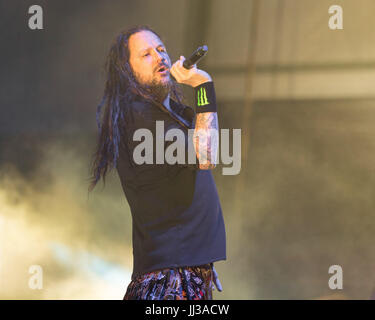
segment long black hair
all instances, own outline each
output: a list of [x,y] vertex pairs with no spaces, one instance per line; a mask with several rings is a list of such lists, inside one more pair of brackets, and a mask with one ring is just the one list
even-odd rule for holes
[[[97,108],[96,119],[99,132],[98,135],[98,140],[95,153],[93,154],[89,192],[93,190],[100,178],[102,178],[105,185],[105,178],[107,171],[116,168],[119,151],[119,145],[121,137],[124,132],[123,127],[126,123],[126,105],[133,100],[136,96],[140,96],[149,101],[155,104],[165,112],[168,112],[164,106],[159,102],[142,86],[137,81],[134,75],[129,61],[130,53],[128,45],[130,36],[141,31],[151,31],[161,39],[159,35],[147,25],[133,27],[120,33],[111,46],[105,64],[106,82],[103,97]],[[181,90],[174,81],[171,81],[170,93],[172,98],[181,104],[183,99]],[[104,106],[104,115],[101,114]]]

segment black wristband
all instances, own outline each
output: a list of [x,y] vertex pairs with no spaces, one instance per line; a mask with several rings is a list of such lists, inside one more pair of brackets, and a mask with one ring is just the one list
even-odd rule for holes
[[211,80],[210,82],[206,82],[196,87],[194,87],[195,91],[195,97],[196,113],[211,112],[217,112],[216,99],[215,91],[213,82]]

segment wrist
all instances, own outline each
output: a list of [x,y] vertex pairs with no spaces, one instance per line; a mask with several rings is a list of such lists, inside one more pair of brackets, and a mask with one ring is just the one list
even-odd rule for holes
[[196,113],[211,112],[217,112],[216,100],[216,96],[213,81],[206,81],[202,83],[194,88],[195,92],[195,101]]
[[206,77],[199,79],[196,81],[195,82],[192,86],[194,88],[195,88],[207,82],[212,82],[212,78],[210,77],[206,78]]
[[199,70],[197,69],[196,73],[193,78],[192,80],[194,81],[193,86],[194,88],[203,84],[207,82],[212,82],[212,79],[210,75],[206,72],[202,70]]

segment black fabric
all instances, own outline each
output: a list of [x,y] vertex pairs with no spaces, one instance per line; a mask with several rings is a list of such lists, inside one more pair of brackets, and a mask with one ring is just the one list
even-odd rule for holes
[[215,91],[214,85],[212,81],[210,81],[202,84],[196,87],[194,87],[195,93],[195,99],[196,111],[197,113],[210,112],[217,112],[216,96]]
[[[156,120],[164,121],[164,133],[173,128],[178,128],[184,131],[187,149],[187,130],[194,128],[195,112],[191,107],[178,104],[171,99],[169,104],[174,114],[166,113],[157,106],[139,98],[127,107],[127,114],[124,134],[121,140],[117,169],[125,195],[130,206],[132,217],[133,269],[132,280],[144,273],[170,267],[195,266],[226,259],[226,240],[224,222],[218,195],[211,170],[199,170],[198,163],[194,164],[147,164],[137,165],[133,160],[133,149],[141,142],[132,140],[134,132],[139,128],[147,128],[152,132],[155,141],[155,126]],[[175,118],[180,117],[188,125],[186,129]],[[166,147],[173,142],[165,142]]]

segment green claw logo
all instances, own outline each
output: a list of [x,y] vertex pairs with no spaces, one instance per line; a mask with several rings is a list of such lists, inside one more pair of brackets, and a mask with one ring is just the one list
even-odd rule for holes
[[202,87],[197,93],[197,98],[198,102],[197,105],[200,106],[208,105],[209,103],[207,99],[206,92],[205,88]]

